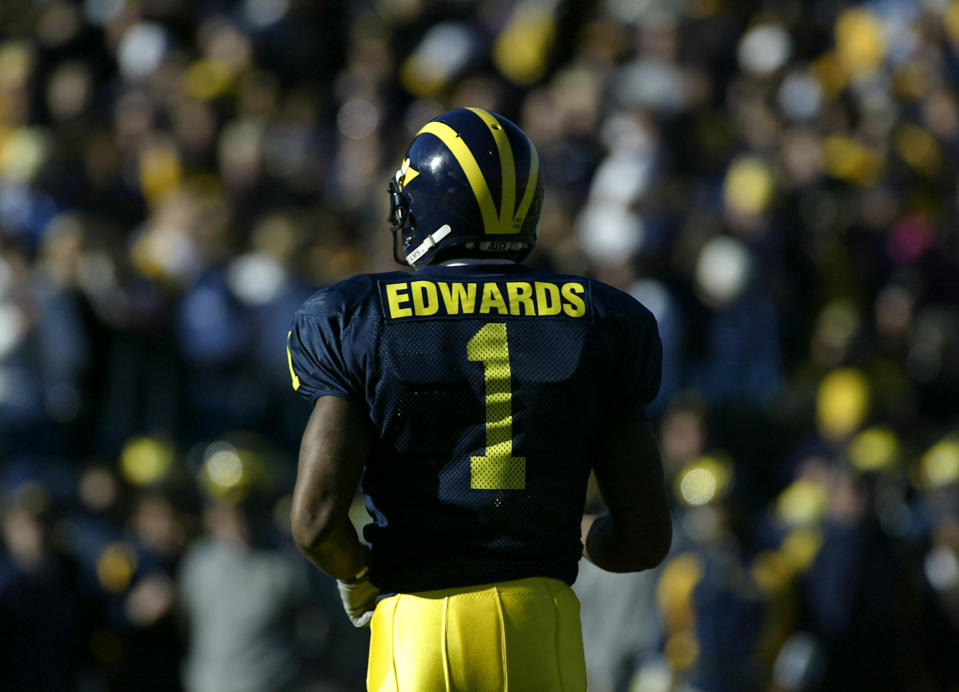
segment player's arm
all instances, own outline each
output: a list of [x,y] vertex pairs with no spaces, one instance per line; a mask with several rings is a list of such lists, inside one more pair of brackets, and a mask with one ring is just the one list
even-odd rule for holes
[[291,529],[294,540],[305,556],[326,573],[339,579],[351,580],[364,570],[367,560],[367,548],[361,544],[348,515],[370,448],[370,435],[364,412],[355,404],[344,398],[333,396],[322,396],[316,402],[302,438],[291,512]]
[[608,514],[600,515],[584,515],[582,524],[583,555],[597,566],[612,572],[633,572],[655,567],[664,559],[671,545],[672,529],[661,459],[656,439],[648,420],[638,416],[626,421],[606,437],[606,443],[596,458],[593,468]]

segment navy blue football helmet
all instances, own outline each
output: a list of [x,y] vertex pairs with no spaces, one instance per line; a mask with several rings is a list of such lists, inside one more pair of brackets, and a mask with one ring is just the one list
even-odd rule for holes
[[414,267],[455,257],[499,257],[521,261],[536,244],[543,194],[538,155],[531,141],[519,127],[500,115],[477,108],[461,108],[444,113],[426,124],[413,139],[398,170],[388,184],[391,230],[394,235],[394,257],[398,263]]

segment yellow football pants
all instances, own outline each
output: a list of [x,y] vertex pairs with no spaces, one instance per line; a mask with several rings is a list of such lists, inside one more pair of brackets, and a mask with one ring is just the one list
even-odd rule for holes
[[396,595],[382,600],[377,606],[372,619],[367,687],[370,692],[487,692],[584,691],[587,687],[578,598],[564,582],[547,578],[529,578],[479,586]]

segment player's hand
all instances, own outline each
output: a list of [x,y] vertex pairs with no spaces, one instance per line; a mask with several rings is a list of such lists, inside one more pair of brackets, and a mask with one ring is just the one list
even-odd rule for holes
[[368,626],[374,611],[380,590],[370,582],[368,567],[364,566],[360,573],[352,579],[337,579],[338,587],[342,603],[349,618],[355,627],[363,627]]

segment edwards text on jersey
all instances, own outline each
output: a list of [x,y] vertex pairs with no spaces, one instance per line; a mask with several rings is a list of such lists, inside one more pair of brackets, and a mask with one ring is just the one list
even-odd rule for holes
[[571,281],[557,283],[542,281],[491,281],[453,282],[425,280],[395,282],[380,282],[380,293],[384,315],[390,320],[417,317],[450,317],[480,315],[581,318],[587,314],[588,294],[583,282]]

